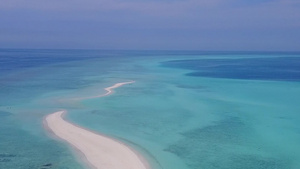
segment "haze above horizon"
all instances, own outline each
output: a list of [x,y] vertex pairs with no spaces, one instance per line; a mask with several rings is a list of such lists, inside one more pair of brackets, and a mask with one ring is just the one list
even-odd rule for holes
[[29,48],[76,49],[116,49],[163,50],[193,50],[216,51],[300,51],[300,2],[295,0],[265,0],[261,1],[231,0],[173,0],[160,1],[138,0],[69,0],[61,1],[57,0],[49,1],[27,0],[29,1],[14,0],[8,1],[0,0],[0,44],[1,48]]

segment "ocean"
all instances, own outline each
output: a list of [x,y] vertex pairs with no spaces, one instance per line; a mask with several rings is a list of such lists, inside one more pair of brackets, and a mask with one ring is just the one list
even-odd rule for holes
[[[84,166],[72,149],[65,143],[54,138],[44,128],[43,119],[45,115],[61,110],[69,110],[66,119],[81,126],[117,139],[131,146],[145,156],[154,169],[296,169],[300,168],[300,90],[300,53],[284,52],[210,52],[188,51],[123,51],[101,50],[52,50],[0,49],[0,169],[83,169]],[[114,94],[105,97],[89,99],[79,102],[71,102],[71,98],[88,97],[105,93],[105,88],[120,82],[132,81],[136,82],[116,89]]]

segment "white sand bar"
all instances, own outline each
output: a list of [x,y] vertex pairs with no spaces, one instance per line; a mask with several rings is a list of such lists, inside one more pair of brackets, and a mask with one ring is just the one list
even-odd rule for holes
[[[71,145],[77,149],[82,152],[90,166],[94,168],[101,169],[148,169],[149,167],[142,158],[134,151],[130,148],[124,144],[118,141],[100,134],[84,129],[71,123],[64,120],[63,116],[66,111],[59,111],[49,115],[45,117],[45,123],[50,130],[58,137],[64,140]],[[127,82],[123,83],[119,83],[105,89],[108,92],[103,96],[111,94],[113,89],[132,82]]]
[[116,88],[120,87],[124,85],[133,83],[136,81],[131,81],[127,82],[117,83],[112,86],[105,88],[106,92],[107,91],[105,94],[101,94],[99,95],[86,97],[74,98],[71,100],[81,100],[90,99],[97,98],[109,95],[113,93],[113,89]]
[[83,153],[89,163],[94,167],[98,169],[147,169],[147,166],[137,154],[125,145],[113,139],[106,137],[76,126],[66,121],[62,117],[64,111],[59,111],[49,115],[45,119],[47,125],[52,132],[57,136],[62,139],[66,141],[73,146]]

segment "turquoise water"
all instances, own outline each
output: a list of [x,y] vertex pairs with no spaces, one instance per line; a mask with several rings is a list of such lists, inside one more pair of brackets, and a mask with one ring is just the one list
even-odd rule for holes
[[[155,169],[277,169],[300,169],[300,128],[298,124],[300,117],[300,89],[298,64],[300,59],[300,54],[293,53],[220,53],[141,51],[102,51],[68,50],[0,50],[1,59],[0,92],[0,168],[41,168],[78,169],[83,167],[68,145],[51,138],[43,128],[42,120],[45,115],[58,110],[65,109],[69,111],[67,119],[80,125],[124,141],[145,155]],[[115,93],[105,97],[85,100],[81,102],[71,102],[69,98],[98,95],[105,92],[104,88],[119,82],[124,82],[133,80],[137,82],[117,88]]]

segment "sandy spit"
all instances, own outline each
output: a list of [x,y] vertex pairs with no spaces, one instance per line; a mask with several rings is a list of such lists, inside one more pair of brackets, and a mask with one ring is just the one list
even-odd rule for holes
[[[70,123],[63,118],[67,111],[58,111],[48,115],[43,119],[48,131],[49,130],[59,138],[70,144],[73,147],[80,151],[84,156],[83,161],[86,161],[91,168],[104,169],[149,169],[149,166],[144,159],[144,158],[128,146],[121,142],[101,134],[96,133],[83,128],[75,124]],[[97,96],[86,98],[87,99],[106,96],[113,93],[113,89],[121,86],[126,84],[133,83],[133,81],[130,82],[118,83],[112,86],[104,89],[108,92],[107,93]]]

